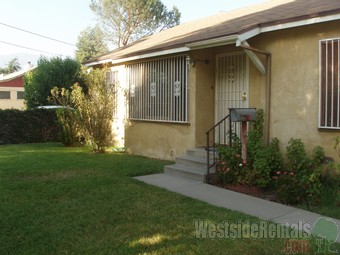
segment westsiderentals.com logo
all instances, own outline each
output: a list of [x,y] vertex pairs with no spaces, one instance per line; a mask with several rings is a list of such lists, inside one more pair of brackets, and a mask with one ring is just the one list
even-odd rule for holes
[[234,239],[250,239],[254,240],[261,239],[283,239],[283,247],[281,251],[282,254],[310,254],[312,242],[315,242],[317,250],[313,254],[323,254],[326,252],[334,254],[340,254],[340,252],[333,247],[338,238],[340,228],[334,220],[323,217],[320,217],[314,224],[300,220],[296,222],[287,221],[283,224],[280,224],[263,220],[254,221],[246,220],[239,220],[232,222],[228,221],[218,222],[218,223],[206,220],[194,220],[195,234],[195,238],[210,239],[221,239],[225,238]]

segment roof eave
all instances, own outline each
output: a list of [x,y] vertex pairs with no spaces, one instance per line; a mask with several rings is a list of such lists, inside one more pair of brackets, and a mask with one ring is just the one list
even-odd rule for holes
[[214,47],[227,45],[237,43],[235,42],[239,39],[238,35],[230,35],[222,37],[216,38],[195,42],[187,44],[185,45],[191,50],[195,50],[199,49],[210,48]]
[[261,33],[269,32],[274,31],[291,28],[304,26],[307,25],[311,25],[320,23],[333,21],[338,20],[340,20],[340,13],[336,13],[330,15],[313,17],[301,20],[298,20],[284,23],[280,24],[269,25],[263,24],[260,29]]
[[237,46],[241,45],[242,42],[254,37],[262,33],[271,32],[286,29],[316,24],[320,23],[333,21],[340,20],[340,13],[336,13],[331,15],[312,17],[307,19],[297,20],[289,22],[285,22],[274,24],[260,24],[252,29],[240,33],[238,36],[239,37],[236,43]]
[[159,51],[148,53],[128,57],[124,57],[119,59],[107,59],[100,61],[93,62],[85,64],[85,66],[89,66],[87,67],[98,65],[109,63],[113,65],[115,65],[131,61],[140,60],[150,58],[158,57],[167,55],[176,54],[187,52],[190,50],[189,48],[184,46],[185,47],[181,47],[170,49]]
[[33,70],[38,66],[33,66],[35,67],[28,68],[30,69],[22,70],[9,74],[5,75],[1,77],[0,78],[0,82],[6,82],[11,81],[20,77],[23,77],[26,73],[31,71]]
[[89,66],[101,65],[108,63],[113,64],[121,64],[121,63],[155,57],[160,57],[166,55],[181,53],[186,52],[193,50],[209,48],[233,44],[239,46],[245,41],[258,35],[263,33],[298,27],[332,21],[340,20],[340,13],[333,13],[327,15],[308,18],[299,20],[289,21],[282,21],[282,23],[265,23],[259,24],[252,28],[230,35],[222,37],[216,38],[195,42],[189,43],[181,47],[173,48],[174,49],[161,50],[149,53],[115,59],[110,58],[87,63],[86,62],[85,66],[91,67]]

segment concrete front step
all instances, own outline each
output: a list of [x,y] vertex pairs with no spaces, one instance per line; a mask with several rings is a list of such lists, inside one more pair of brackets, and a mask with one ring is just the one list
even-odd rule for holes
[[[203,148],[194,148],[186,151],[186,155],[176,157],[176,162],[174,165],[164,166],[164,173],[169,175],[188,178],[197,181],[204,182],[206,181],[207,165],[207,151]],[[211,152],[210,157],[211,158],[210,162],[212,162],[213,156]],[[211,169],[210,173],[214,175],[214,169]]]
[[170,175],[178,177],[184,177],[189,179],[198,181],[203,182],[205,182],[206,174],[206,170],[194,168],[189,166],[176,163],[177,164],[165,166],[164,169],[164,173]]
[[199,170],[203,170],[203,171],[207,169],[207,162],[205,158],[195,157],[186,155],[184,156],[180,156],[176,158],[176,163],[179,164],[187,166],[198,169]]
[[[189,149],[186,151],[186,155],[196,157],[202,158],[206,159],[207,157],[207,152],[205,148],[191,148],[193,149]],[[210,158],[213,158],[214,156],[214,154],[211,150],[210,154]]]

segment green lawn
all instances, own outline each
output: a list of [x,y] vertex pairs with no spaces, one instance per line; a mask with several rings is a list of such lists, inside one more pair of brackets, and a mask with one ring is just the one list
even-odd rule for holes
[[155,160],[122,154],[90,154],[82,148],[66,148],[59,144],[32,144],[28,145],[18,145],[0,146],[0,254],[82,254],[215,254],[282,254],[286,241],[282,239],[271,240],[233,239],[228,238],[200,239],[195,237],[194,219],[202,219],[217,223],[227,221],[231,223],[240,220],[258,220],[249,216],[217,207],[139,182],[130,177],[161,172],[164,165],[171,162]]

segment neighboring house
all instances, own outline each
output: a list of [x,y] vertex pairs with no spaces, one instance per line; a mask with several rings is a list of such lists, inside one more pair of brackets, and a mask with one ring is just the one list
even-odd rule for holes
[[339,81],[340,47],[340,1],[332,0],[276,0],[229,12],[222,12],[210,17],[185,23],[157,34],[142,39],[132,44],[91,60],[85,65],[99,68],[104,64],[109,65],[119,83],[116,95],[118,101],[115,123],[120,140],[124,139],[126,150],[131,153],[157,158],[170,159],[183,154],[189,148],[205,146],[206,142],[205,132],[226,115],[231,107],[252,107],[265,109],[265,132],[266,140],[278,137],[283,149],[291,138],[302,138],[309,152],[313,146],[320,145],[324,147],[327,155],[337,158],[333,148],[336,135],[340,135],[340,85]]
[[19,109],[24,109],[25,105],[24,104],[24,77],[26,73],[36,68],[29,64],[29,66],[23,70],[18,71],[7,75],[0,74],[0,109],[12,109],[10,108]]

